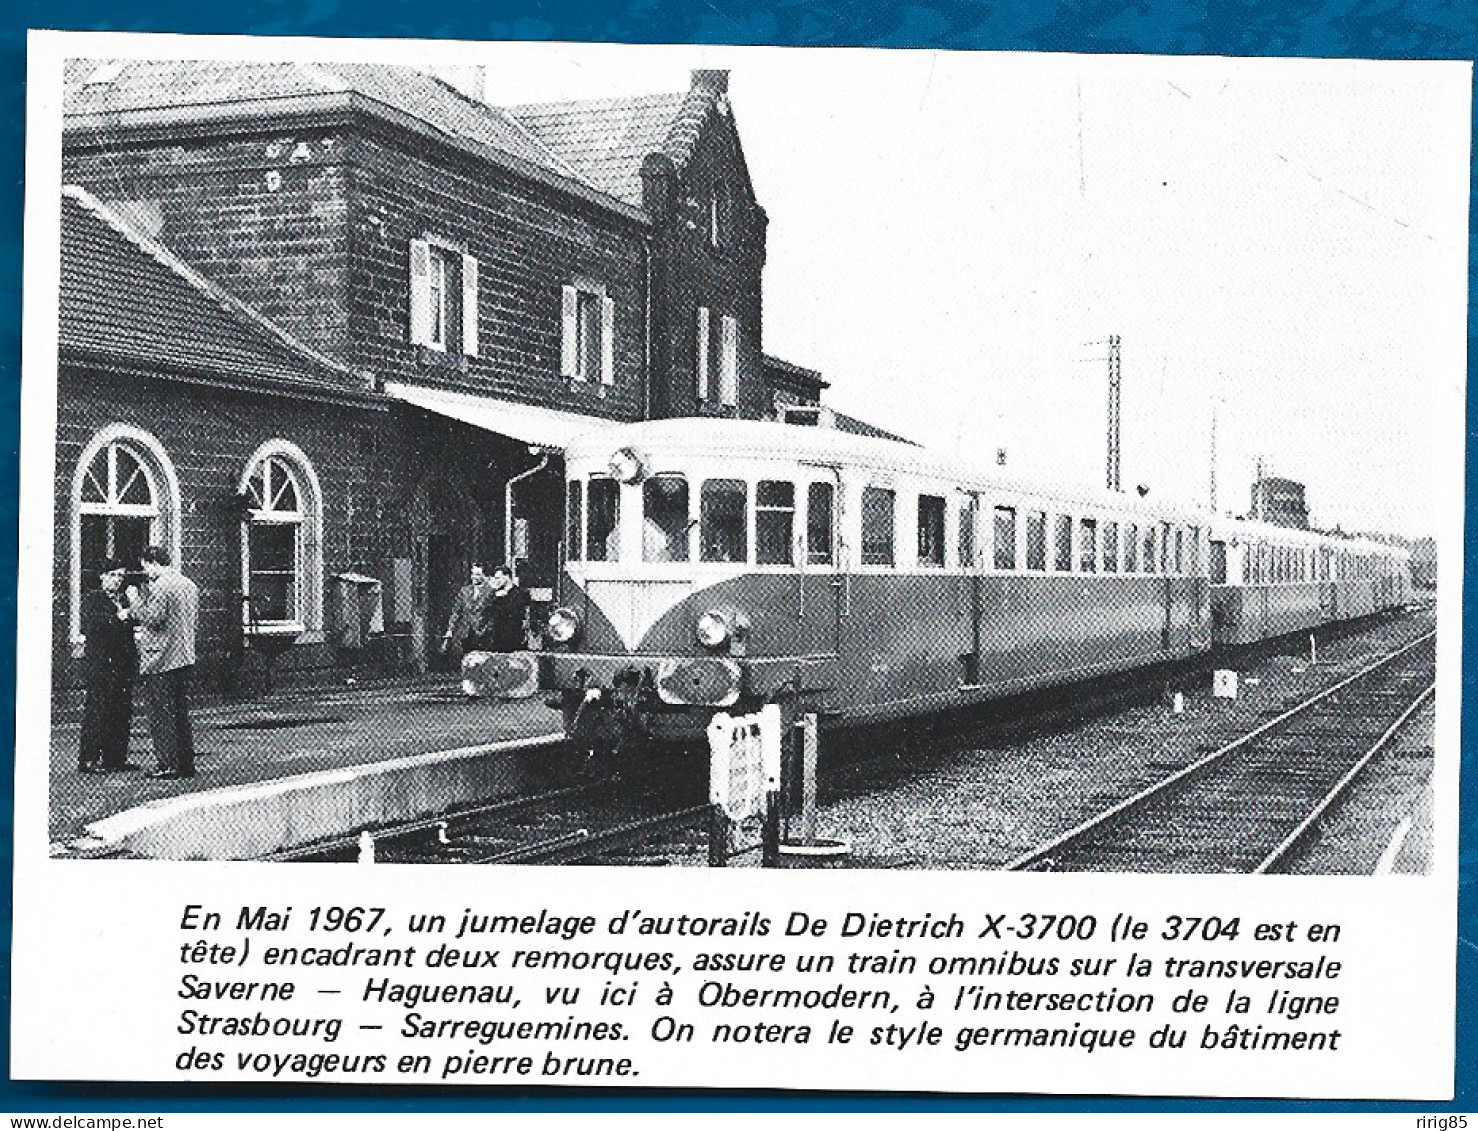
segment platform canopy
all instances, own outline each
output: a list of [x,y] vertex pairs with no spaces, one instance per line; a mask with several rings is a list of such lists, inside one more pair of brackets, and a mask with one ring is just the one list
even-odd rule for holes
[[384,386],[385,393],[392,398],[421,409],[536,447],[561,451],[576,437],[597,431],[616,423],[608,419],[444,390],[387,382]]

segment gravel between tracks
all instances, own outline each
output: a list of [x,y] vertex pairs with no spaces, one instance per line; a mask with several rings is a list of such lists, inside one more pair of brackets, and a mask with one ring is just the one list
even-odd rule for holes
[[[1235,701],[1213,699],[1209,686],[1195,686],[1186,693],[1184,713],[1176,715],[1163,703],[1138,707],[1058,733],[1010,745],[959,750],[932,750],[920,744],[904,752],[887,782],[837,797],[822,806],[819,822],[822,834],[847,840],[854,848],[848,867],[977,869],[997,866],[1173,771],[1318,690],[1357,670],[1428,628],[1431,619],[1415,617],[1381,623],[1321,648],[1317,667],[1310,669],[1306,654],[1290,654],[1294,647],[1307,647],[1306,638],[1290,644],[1290,652],[1262,659],[1241,671],[1241,696]],[[1342,871],[1338,853],[1310,854],[1302,871]],[[1415,728],[1430,749],[1430,719]],[[1386,793],[1387,806],[1401,804],[1401,799]]]

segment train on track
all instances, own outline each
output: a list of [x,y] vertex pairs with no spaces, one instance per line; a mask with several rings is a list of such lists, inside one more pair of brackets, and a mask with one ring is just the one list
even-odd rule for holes
[[568,448],[565,559],[556,606],[548,618],[540,677],[577,745],[617,753],[639,741],[694,742],[718,710],[738,714],[770,702],[852,725],[938,713],[1024,692],[1252,643],[1401,606],[1412,594],[1407,551],[1382,543],[1223,517],[1130,494],[1058,487],[1007,477],[904,443],[789,423],[682,419],[619,426],[579,439]]

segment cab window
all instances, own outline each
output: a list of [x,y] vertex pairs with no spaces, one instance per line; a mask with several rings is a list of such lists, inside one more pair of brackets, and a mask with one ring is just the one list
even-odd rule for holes
[[976,564],[975,527],[977,519],[977,502],[972,498],[960,502],[958,514],[958,562],[960,570],[968,570],[974,568]]
[[615,480],[607,477],[591,477],[588,486],[588,502],[586,556],[589,561],[617,561],[620,555],[619,538],[619,486]]
[[649,562],[667,562],[688,561],[690,557],[688,532],[690,528],[688,483],[683,476],[663,474],[647,479],[643,485],[643,560]]
[[1137,524],[1130,524],[1126,527],[1125,550],[1125,573],[1138,573],[1139,565],[1139,529]]
[[1084,518],[1080,523],[1080,550],[1079,559],[1081,572],[1088,573],[1096,572],[1097,566],[1097,520]]
[[792,482],[763,480],[758,483],[756,497],[756,563],[762,565],[792,565],[795,509],[795,488]]
[[1030,511],[1027,516],[1026,539],[1026,566],[1027,570],[1046,571],[1046,513],[1041,511]]
[[746,562],[748,558],[747,484],[743,480],[713,479],[704,482],[701,495],[700,522],[701,560],[707,562]]
[[570,480],[567,485],[567,495],[565,549],[567,560],[580,560],[584,557],[583,484],[578,480]]
[[1105,572],[1119,572],[1119,524],[1113,521],[1105,522],[1103,537],[1103,566]]

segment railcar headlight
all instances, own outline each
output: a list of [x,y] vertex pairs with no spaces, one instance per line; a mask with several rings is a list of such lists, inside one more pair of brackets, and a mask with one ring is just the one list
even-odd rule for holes
[[631,447],[623,447],[613,453],[608,462],[608,466],[611,476],[623,484],[638,484],[647,477],[649,468],[648,461],[642,453]]
[[695,626],[695,635],[698,642],[707,647],[716,647],[724,643],[729,636],[731,629],[730,619],[720,610],[709,610],[699,617]]
[[566,607],[559,607],[551,612],[547,620],[546,631],[552,641],[562,644],[567,643],[575,637],[580,627],[580,618],[574,610]]

